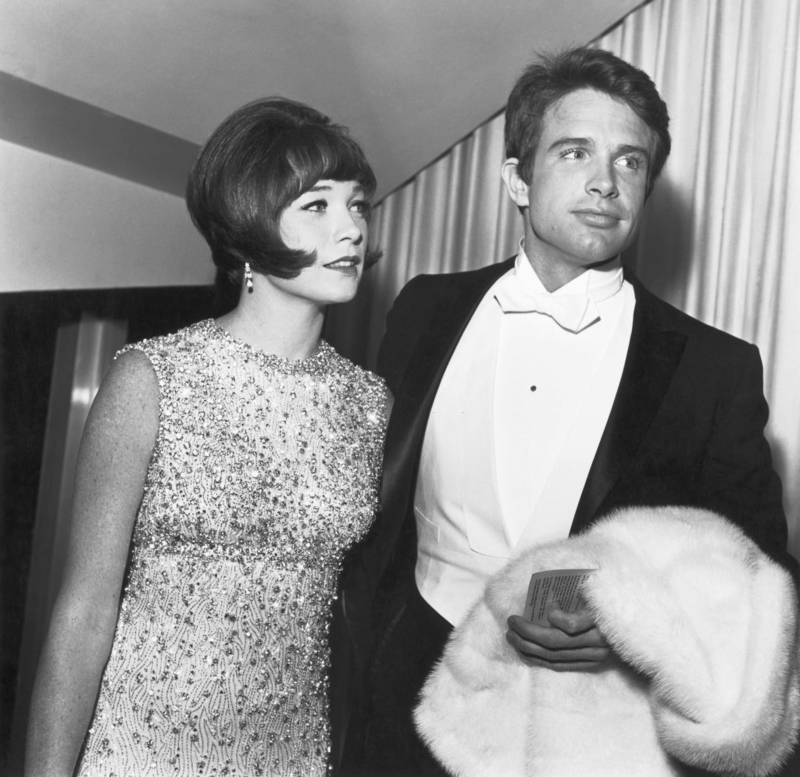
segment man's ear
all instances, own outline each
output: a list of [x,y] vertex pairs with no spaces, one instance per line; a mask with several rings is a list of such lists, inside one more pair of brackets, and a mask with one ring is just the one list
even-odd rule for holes
[[519,160],[516,158],[509,158],[505,160],[501,169],[501,175],[509,195],[514,203],[520,208],[524,208],[529,206],[529,186],[522,178],[519,171]]

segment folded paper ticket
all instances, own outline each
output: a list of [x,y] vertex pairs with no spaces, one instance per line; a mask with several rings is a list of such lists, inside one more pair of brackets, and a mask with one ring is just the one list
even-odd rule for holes
[[583,603],[581,592],[582,585],[595,570],[591,569],[562,569],[537,572],[532,575],[527,596],[524,617],[537,624],[546,626],[550,625],[547,615],[551,603],[556,603],[561,610],[568,613],[576,612]]

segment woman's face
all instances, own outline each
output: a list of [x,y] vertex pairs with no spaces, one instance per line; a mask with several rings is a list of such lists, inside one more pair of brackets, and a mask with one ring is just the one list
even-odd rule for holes
[[281,237],[288,248],[317,253],[314,264],[303,269],[297,277],[289,279],[266,276],[274,286],[287,294],[322,306],[350,300],[355,296],[363,271],[368,235],[367,217],[369,205],[359,184],[353,181],[321,180],[287,206],[280,218]]

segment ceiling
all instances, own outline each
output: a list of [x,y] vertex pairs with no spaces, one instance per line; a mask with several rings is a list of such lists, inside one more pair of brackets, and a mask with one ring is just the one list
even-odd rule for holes
[[[51,137],[41,150],[69,158],[73,151],[58,150],[70,110],[84,111],[80,140],[84,148],[94,148],[91,126],[101,127],[111,114],[130,123],[123,147],[172,136],[198,145],[229,112],[255,97],[278,93],[308,103],[350,127],[367,151],[379,179],[379,197],[397,187],[500,109],[515,77],[536,52],[590,41],[642,3],[637,0],[278,0],[0,0],[0,71],[16,83],[45,88],[35,94],[51,108],[46,122],[41,112],[26,119],[42,126],[4,135],[13,142],[34,146],[24,138],[44,133]],[[126,177],[105,158],[93,166]],[[4,122],[22,121],[23,111],[8,110]]]

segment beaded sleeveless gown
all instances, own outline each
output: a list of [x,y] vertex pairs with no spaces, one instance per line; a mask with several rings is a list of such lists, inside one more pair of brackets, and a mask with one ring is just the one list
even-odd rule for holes
[[380,379],[348,362],[324,342],[308,360],[290,361],[253,350],[208,319],[171,335],[128,346],[144,352],[155,369],[160,389],[160,425],[133,534],[131,555],[115,636],[80,765],[79,775],[294,775],[310,777],[327,773],[330,747],[328,684],[329,664],[328,630],[344,551],[366,533],[375,515],[385,423],[386,389]]

